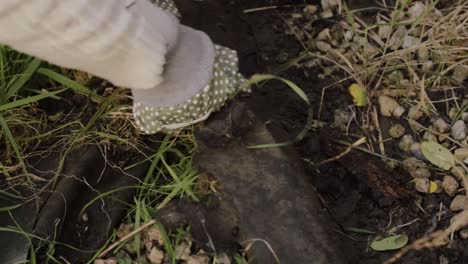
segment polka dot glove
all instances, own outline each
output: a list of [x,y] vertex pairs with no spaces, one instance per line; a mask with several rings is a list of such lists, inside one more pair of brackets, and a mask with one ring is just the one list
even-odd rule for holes
[[[161,131],[168,132],[186,127],[202,121],[208,118],[212,112],[219,110],[225,103],[228,100],[236,95],[241,88],[241,84],[245,82],[244,77],[238,72],[238,58],[236,52],[228,48],[217,45],[214,45],[214,59],[212,77],[208,84],[203,87],[199,87],[196,93],[193,93],[186,101],[170,106],[157,106],[153,105],[140,94],[135,94],[138,91],[134,91],[135,101],[134,104],[134,115],[136,124],[144,133],[151,134],[156,133]],[[179,13],[172,1],[164,0],[156,0],[155,4],[179,17]],[[146,95],[152,91],[145,91]],[[181,79],[186,76],[180,76]]]

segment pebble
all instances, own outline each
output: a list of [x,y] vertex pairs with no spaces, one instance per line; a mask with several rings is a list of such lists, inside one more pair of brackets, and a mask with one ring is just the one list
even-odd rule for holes
[[406,111],[405,107],[399,106],[398,107],[397,106],[393,112],[393,116],[398,119],[400,119]]
[[449,124],[446,123],[444,119],[440,118],[437,119],[432,122],[434,127],[438,132],[443,133],[447,132],[450,128]]
[[395,32],[393,34],[388,42],[388,46],[393,50],[398,50],[401,46],[406,35],[408,30],[404,27],[406,26],[399,26]]
[[409,109],[408,114],[408,118],[413,120],[417,120],[423,116],[423,112],[419,109],[421,108],[417,106],[413,106]]
[[402,48],[407,49],[414,48],[416,46],[420,45],[421,43],[420,39],[418,38],[406,35],[403,40],[402,47]]
[[446,193],[450,196],[454,196],[456,193],[459,187],[459,183],[458,182],[454,177],[447,175],[445,177],[444,175],[442,186]]
[[218,254],[216,258],[217,260],[216,264],[230,264],[232,263],[231,260],[226,253],[220,253],[222,254]]
[[[449,133],[445,133],[443,134],[439,134],[438,136],[438,140],[439,142],[443,142],[449,138],[450,136],[450,134]],[[450,147],[451,146],[447,147],[450,148]]]
[[460,166],[456,166],[452,168],[451,173],[456,177],[460,179],[462,179],[466,176],[466,172],[464,168]]
[[414,158],[408,158],[403,161],[403,165],[407,172],[414,178],[428,178],[432,175],[426,164],[422,161],[418,159],[413,157]]
[[428,73],[432,71],[433,69],[434,63],[431,61],[427,61],[423,63],[421,68],[423,72]]
[[320,12],[320,17],[324,19],[333,17],[334,16],[332,11],[330,9],[326,9],[328,10],[324,10],[321,14]]
[[462,239],[467,239],[468,237],[468,229],[464,229],[460,231],[459,234]]
[[352,41],[354,36],[354,33],[351,31],[346,31],[344,35],[345,39],[348,41]]
[[454,155],[456,159],[461,161],[467,159],[468,157],[468,148],[459,148],[454,151]]
[[457,195],[453,200],[450,205],[450,210],[455,212],[456,211],[460,211],[464,210],[468,208],[468,197],[464,195]]
[[467,134],[465,122],[461,120],[459,120],[455,122],[451,129],[451,135],[453,139],[458,140],[462,140],[466,138],[466,132]]
[[410,148],[413,143],[414,143],[414,139],[413,138],[410,134],[405,134],[401,139],[399,143],[399,148],[403,151],[407,153],[411,152],[410,151]]
[[429,61],[430,56],[429,49],[426,47],[422,47],[417,50],[417,56],[419,61],[425,63],[423,62]]
[[321,51],[326,53],[327,52],[332,48],[332,46],[326,42],[322,41],[317,41],[316,44],[317,49]]
[[400,106],[397,101],[390,97],[384,95],[380,95],[378,99],[379,102],[381,115],[387,117],[391,117],[396,108]]
[[430,181],[428,179],[422,178],[420,179],[418,179],[415,184],[415,189],[419,192],[424,193],[428,193],[429,191]]
[[160,264],[163,262],[164,258],[164,253],[156,247],[153,247],[150,252],[147,256],[147,257],[151,264]]
[[410,151],[417,159],[424,160],[425,158],[422,152],[422,148],[420,143],[416,142],[417,143],[413,143],[410,147]]
[[457,82],[462,83],[468,78],[468,69],[465,68],[465,66],[459,65],[455,67],[454,71],[452,76]]
[[394,138],[398,138],[402,137],[405,133],[405,128],[400,124],[396,124],[390,128],[388,132],[391,137]]
[[191,256],[188,258],[186,263],[189,264],[209,264],[210,260],[210,258],[208,256],[204,255],[194,255],[196,256]]
[[315,5],[307,5],[304,9],[304,11],[303,9],[304,13],[309,14],[307,15],[312,15],[316,13],[318,11],[318,7]]
[[323,10],[330,9],[336,6],[338,6],[338,0],[321,0],[321,3]]
[[435,135],[428,131],[426,131],[423,136],[423,139],[427,141],[430,141],[437,142],[437,137]]
[[331,29],[327,28],[323,30],[318,34],[317,39],[317,40],[321,40],[322,41],[330,39],[330,30]]
[[426,8],[424,4],[418,1],[417,1],[409,8],[408,13],[412,19],[416,19],[420,17],[423,13],[425,9]]
[[352,118],[352,114],[349,112],[341,109],[337,109],[334,113],[334,122],[332,126],[335,127],[336,127],[343,131],[346,131],[349,123]]

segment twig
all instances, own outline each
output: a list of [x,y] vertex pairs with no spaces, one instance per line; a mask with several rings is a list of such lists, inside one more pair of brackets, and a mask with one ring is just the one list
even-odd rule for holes
[[279,8],[288,8],[302,6],[307,6],[303,4],[301,5],[283,5],[279,6],[277,5],[261,7],[249,9],[244,10],[243,12],[244,14],[256,12],[262,11],[273,10]]
[[420,250],[426,248],[432,248],[439,247],[445,245],[451,234],[456,231],[468,224],[468,210],[463,211],[463,212],[456,216],[452,224],[447,228],[443,230],[437,231],[415,241],[412,244],[407,246],[402,249],[391,258],[383,264],[390,264],[394,263],[400,259],[409,252],[413,250]]
[[336,156],[326,160],[322,161],[318,163],[313,163],[313,162],[309,160],[305,160],[308,162],[316,166],[322,165],[328,163],[335,161],[341,158],[353,150],[354,148],[366,143],[367,140],[366,137],[363,137],[361,138],[352,144],[351,144],[341,153]]
[[156,223],[156,220],[152,220],[143,225],[126,235],[121,238],[117,241],[115,242],[111,245],[98,256],[98,258],[101,258],[105,256],[111,251],[126,240],[140,232],[150,226]]

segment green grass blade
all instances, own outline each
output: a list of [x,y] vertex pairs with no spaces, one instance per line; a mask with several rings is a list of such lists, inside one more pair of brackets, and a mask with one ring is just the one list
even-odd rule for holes
[[15,79],[11,85],[7,90],[7,92],[4,96],[3,100],[5,102],[11,97],[16,95],[24,86],[30,79],[32,76],[37,70],[41,64],[41,60],[40,60],[36,58],[31,60],[31,62],[22,74],[21,74]]
[[66,90],[67,89],[63,89],[53,92],[46,92],[42,94],[25,98],[9,103],[2,105],[0,105],[0,112],[30,104],[53,96],[62,92]]
[[27,175],[27,171],[25,163],[21,152],[19,147],[16,142],[14,137],[4,117],[0,113],[0,124],[2,127],[9,143],[13,149],[16,154],[17,158],[22,169],[24,174]]
[[101,101],[105,99],[104,98],[100,96],[90,89],[65,76],[54,71],[50,69],[44,68],[39,68],[36,72],[47,77],[78,92],[89,96],[99,100]]

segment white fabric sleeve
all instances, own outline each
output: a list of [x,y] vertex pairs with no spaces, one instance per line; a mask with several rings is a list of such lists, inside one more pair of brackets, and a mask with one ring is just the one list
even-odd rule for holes
[[116,85],[137,89],[149,89],[161,84],[166,54],[177,41],[179,24],[177,18],[153,5],[147,5],[147,0],[136,0],[132,1],[122,0],[0,0],[0,43],[8,45],[20,51],[64,67],[85,71],[110,81]]

